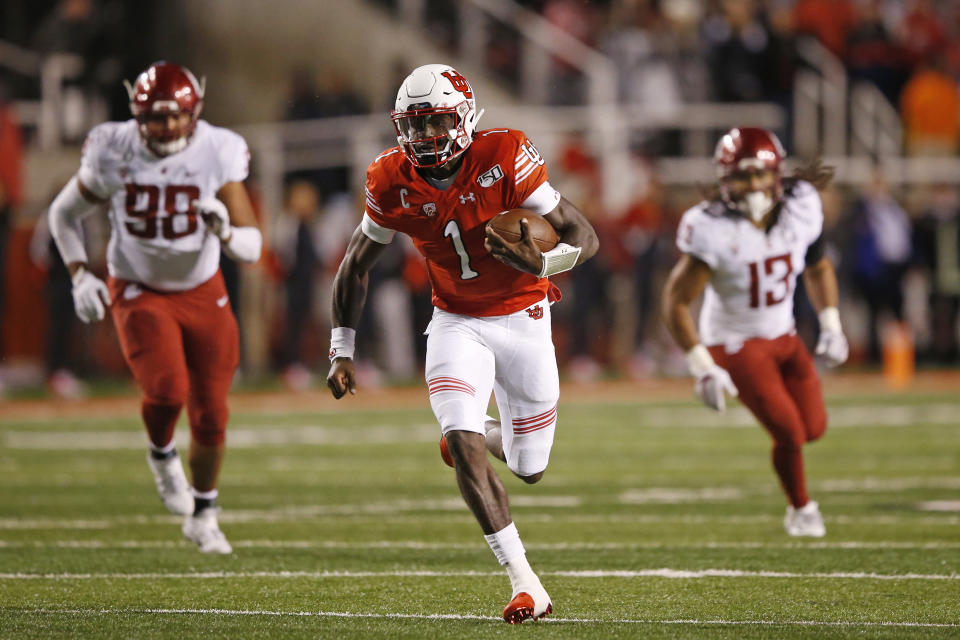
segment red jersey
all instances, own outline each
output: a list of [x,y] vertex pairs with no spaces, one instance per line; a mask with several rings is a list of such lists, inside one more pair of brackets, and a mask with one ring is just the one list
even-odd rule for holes
[[549,284],[547,279],[519,271],[496,260],[484,247],[486,223],[501,212],[519,207],[548,179],[543,157],[520,130],[493,129],[477,132],[471,145],[463,155],[462,165],[453,182],[444,190],[436,188],[420,175],[398,147],[382,152],[367,169],[365,214],[378,226],[407,234],[425,258],[435,306],[452,313],[481,317],[511,314],[541,301],[546,295]]

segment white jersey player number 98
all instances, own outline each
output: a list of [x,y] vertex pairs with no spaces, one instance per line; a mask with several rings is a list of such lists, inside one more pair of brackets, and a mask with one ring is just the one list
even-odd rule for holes
[[[192,234],[197,231],[199,224],[190,202],[200,198],[200,188],[193,185],[168,185],[162,189],[158,186],[126,183],[126,213],[133,220],[125,221],[125,227],[131,236],[146,239],[154,239],[161,236],[168,240],[175,240]],[[163,195],[165,216],[159,216],[159,203]]]

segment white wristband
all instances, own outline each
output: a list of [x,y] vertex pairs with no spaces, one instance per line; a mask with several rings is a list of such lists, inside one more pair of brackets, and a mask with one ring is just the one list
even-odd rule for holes
[[331,341],[329,354],[329,358],[331,362],[339,358],[353,359],[355,350],[355,345],[356,331],[348,327],[334,327],[331,332]]
[[225,253],[232,258],[242,262],[253,263],[258,261],[261,255],[262,243],[262,235],[259,229],[251,226],[252,227],[231,227],[229,240],[222,243]]
[[706,373],[715,366],[715,362],[706,347],[702,344],[698,344],[685,353],[689,369],[692,375],[696,377]]
[[823,309],[819,312],[818,317],[821,330],[832,333],[842,333],[842,329],[838,309],[831,306]]
[[576,264],[582,249],[565,243],[558,243],[553,249],[542,253],[542,267],[538,277],[542,278],[572,269]]

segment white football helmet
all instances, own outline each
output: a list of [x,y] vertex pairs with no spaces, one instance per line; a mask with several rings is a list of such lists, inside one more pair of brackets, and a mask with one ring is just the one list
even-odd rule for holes
[[478,111],[472,87],[462,75],[449,65],[439,64],[427,64],[414,69],[401,85],[391,117],[396,130],[398,142],[405,155],[418,168],[437,167],[462,154],[471,144],[477,122],[483,113],[482,109]]

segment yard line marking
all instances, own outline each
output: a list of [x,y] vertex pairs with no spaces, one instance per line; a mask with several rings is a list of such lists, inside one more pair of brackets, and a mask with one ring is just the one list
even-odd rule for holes
[[[321,579],[342,578],[425,577],[502,577],[502,571],[459,571],[407,570],[403,571],[307,571],[203,572],[157,573],[0,573],[0,579],[15,580],[77,580],[122,579],[134,580],[181,579],[303,578]],[[881,574],[865,572],[822,572],[808,573],[727,569],[684,570],[668,568],[642,570],[588,570],[542,571],[540,575],[576,578],[657,578],[680,579],[731,578],[769,578],[874,580],[889,581],[904,580],[947,581],[960,580],[960,574],[919,574],[915,573],[895,574]]]
[[[917,423],[931,425],[956,425],[960,405],[953,403],[937,403],[922,405],[854,405],[827,407],[829,428],[910,427]],[[636,413],[635,426],[667,428],[674,430],[680,428],[756,428],[758,424],[752,414],[741,405],[727,410],[726,414],[708,413],[701,407],[645,407]]]
[[[362,429],[354,429],[313,425],[291,427],[261,428],[230,428],[229,435],[231,448],[247,449],[280,445],[323,445],[390,444],[412,442],[433,442],[438,438],[439,428],[436,424],[421,423],[412,425],[383,424],[366,426]],[[19,430],[3,434],[4,444],[11,449],[66,450],[97,450],[146,449],[148,442],[143,429],[131,430]],[[180,429],[176,436],[177,445],[186,450],[190,437],[189,430]]]
[[[502,617],[465,614],[421,614],[312,611],[283,611],[236,609],[104,609],[64,609],[36,608],[25,611],[37,613],[80,615],[131,614],[190,615],[305,617],[440,620],[470,620],[502,622]],[[884,621],[750,620],[703,619],[684,619],[576,618],[547,617],[532,624],[548,623],[557,624],[638,624],[748,626],[752,625],[765,626],[881,627],[906,628],[955,628],[960,626],[956,623]]]
[[[524,543],[527,549],[542,551],[577,551],[671,549],[761,549],[820,550],[824,549],[905,550],[939,550],[960,549],[960,542],[880,541],[821,541],[776,543],[739,541],[735,542],[712,541],[700,542],[691,541],[675,543],[655,542],[616,542]],[[486,550],[486,545],[474,543],[378,540],[374,541],[325,540],[230,540],[233,548],[308,549],[388,549],[429,550]],[[32,548],[103,549],[194,549],[195,545],[185,540],[117,540],[113,541],[93,540],[18,541],[0,540],[0,548]]]
[[[472,521],[471,516],[459,498],[428,501],[399,501],[389,504],[312,505],[268,510],[225,510],[219,516],[220,523],[274,523],[309,522],[336,516],[342,520],[361,521],[374,518],[379,523],[422,522],[423,516],[407,512],[418,511],[434,512],[431,518],[439,522]],[[783,516],[758,514],[748,515],[630,514],[523,513],[522,522],[552,523],[691,524],[761,524],[780,523]],[[170,515],[136,515],[132,516],[109,516],[97,519],[31,518],[0,518],[0,530],[69,529],[104,529],[133,525],[182,524],[182,517]],[[841,515],[828,515],[828,521],[832,524],[872,525],[953,526],[960,524],[960,516],[952,515],[935,516],[906,514],[901,516],[887,515]],[[524,500],[512,500],[514,506],[538,507],[551,506],[549,499],[541,501],[531,495]],[[561,505],[567,501],[563,498],[559,501]]]

